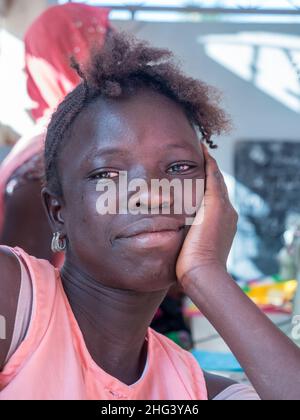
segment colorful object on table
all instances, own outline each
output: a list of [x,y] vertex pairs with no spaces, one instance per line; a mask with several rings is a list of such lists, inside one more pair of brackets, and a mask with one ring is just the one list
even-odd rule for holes
[[248,296],[258,305],[271,305],[279,307],[283,305],[288,302],[292,301],[295,295],[297,288],[297,280],[282,281],[278,280],[274,277],[273,277],[261,282],[257,282],[251,283],[245,291]]
[[208,351],[193,350],[192,353],[200,365],[203,370],[209,371],[224,372],[224,371],[229,372],[243,372],[242,368],[235,357],[230,353],[206,352]]
[[[273,312],[275,311],[287,313],[291,313],[292,310],[291,303],[296,293],[297,287],[297,280],[282,280],[278,275],[257,280],[252,280],[245,282],[238,282],[243,291],[263,310],[267,312]],[[198,316],[200,312],[196,306],[189,299],[185,306],[185,315],[188,317]]]

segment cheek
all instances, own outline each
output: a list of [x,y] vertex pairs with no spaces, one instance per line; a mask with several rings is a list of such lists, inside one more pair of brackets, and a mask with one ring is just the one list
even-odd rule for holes
[[92,247],[103,248],[109,246],[110,243],[109,238],[109,227],[113,225],[111,220],[112,216],[108,215],[103,216],[97,212],[96,203],[98,197],[96,191],[94,192],[82,192],[79,194],[71,194],[66,197],[66,208],[67,212],[66,223],[67,235],[71,243],[77,243],[89,248]]
[[204,198],[205,192],[205,176],[202,177],[204,178],[200,178],[196,179],[195,183],[193,186],[192,196],[193,198],[193,206],[194,206],[198,209],[200,208]]
[[195,178],[193,179],[185,179],[183,183],[183,193],[180,199],[182,200],[183,212],[185,215],[190,216],[194,214],[201,206],[204,197],[205,189],[205,178]]

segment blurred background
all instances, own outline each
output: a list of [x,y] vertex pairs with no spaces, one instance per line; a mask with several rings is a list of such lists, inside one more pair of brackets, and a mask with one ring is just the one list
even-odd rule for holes
[[[300,245],[300,82],[300,0],[165,0],[153,1],[129,0],[125,1],[111,0],[103,1],[91,0],[84,3],[110,8],[110,19],[115,29],[126,30],[155,45],[171,49],[179,58],[185,71],[191,75],[217,87],[222,93],[224,106],[234,120],[232,133],[218,141],[219,148],[215,153],[229,187],[231,197],[240,214],[239,228],[230,259],[229,269],[245,290],[259,305],[283,308],[292,301],[296,288],[296,281],[299,277]],[[30,24],[49,6],[67,2],[50,0],[0,0],[0,146],[0,160],[9,151],[12,144],[32,129],[34,124],[29,112],[32,104],[26,92],[26,80],[24,70],[24,50],[23,37]],[[196,337],[197,344],[208,342],[207,336],[214,338],[214,332],[205,331],[205,336]],[[187,312],[191,317],[195,311],[191,303],[187,303]],[[279,322],[291,324],[280,318]]]

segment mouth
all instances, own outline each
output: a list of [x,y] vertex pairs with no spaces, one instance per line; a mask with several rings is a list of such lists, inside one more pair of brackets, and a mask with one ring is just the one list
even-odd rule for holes
[[124,229],[116,236],[116,240],[119,241],[126,242],[126,245],[136,248],[160,248],[169,247],[173,244],[177,244],[183,237],[185,225],[171,218],[150,218],[148,219],[144,219],[129,226]]

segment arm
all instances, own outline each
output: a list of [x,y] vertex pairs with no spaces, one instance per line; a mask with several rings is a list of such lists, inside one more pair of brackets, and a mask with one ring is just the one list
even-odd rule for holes
[[[0,347],[0,371],[1,371],[11,345],[13,333],[20,287],[21,276],[19,263],[16,257],[10,251],[0,248],[0,306],[1,326],[7,331],[1,330]],[[5,332],[5,338],[1,337]]]
[[241,364],[260,397],[266,400],[298,400],[300,396],[300,349],[273,325],[273,324],[239,288],[227,272],[226,265],[228,256],[236,230],[237,222],[237,215],[229,201],[227,189],[224,180],[215,160],[210,155],[205,147],[207,185],[204,201],[204,220],[200,223],[200,212],[187,237],[177,263],[177,276],[186,293],[193,301],[214,326],[229,346]]
[[12,247],[18,246],[23,249],[29,254],[39,258],[51,260],[52,256],[50,245],[52,234],[42,205],[41,194],[41,185],[39,180],[28,180],[15,189],[12,195],[6,197],[5,204],[4,224],[0,241],[0,243]]

